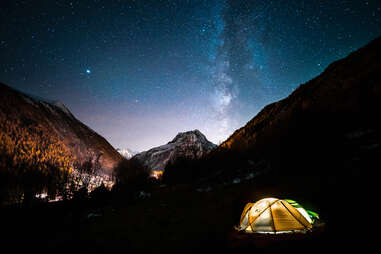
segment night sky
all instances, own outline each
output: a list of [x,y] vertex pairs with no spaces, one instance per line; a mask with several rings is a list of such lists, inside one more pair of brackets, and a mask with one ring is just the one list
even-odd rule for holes
[[381,34],[381,1],[285,0],[242,1],[238,0],[126,0],[34,1],[0,0],[0,81],[24,92],[52,100],[61,100],[77,118],[102,135],[115,147],[142,151],[168,142],[180,131],[199,129],[213,142],[219,143],[252,118],[267,104],[285,97],[301,84],[321,73],[331,62],[344,57]]

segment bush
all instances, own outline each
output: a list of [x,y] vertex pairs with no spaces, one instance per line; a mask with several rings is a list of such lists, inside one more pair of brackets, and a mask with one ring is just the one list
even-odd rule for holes
[[123,159],[114,170],[114,176],[116,180],[116,184],[114,185],[112,190],[113,196],[118,202],[133,201],[136,197],[136,193],[139,191],[144,190],[148,188],[150,184],[149,176],[151,171],[146,167],[136,160],[132,159],[131,160]]
[[162,178],[162,182],[169,185],[174,184],[180,184],[191,183],[195,181],[198,177],[200,173],[198,164],[200,163],[200,160],[187,158],[183,158],[181,157],[172,162],[169,162],[166,167],[163,174]]

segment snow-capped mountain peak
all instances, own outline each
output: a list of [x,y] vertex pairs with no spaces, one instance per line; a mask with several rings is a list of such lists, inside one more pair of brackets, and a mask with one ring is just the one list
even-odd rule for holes
[[194,131],[182,132],[178,133],[174,139],[168,143],[164,145],[150,149],[150,150],[140,153],[134,156],[134,159],[136,159],[152,170],[163,171],[168,163],[174,161],[178,158],[188,158],[193,159],[199,158],[213,149],[217,146],[206,139],[207,138],[198,130],[192,130]]
[[128,159],[132,158],[134,155],[138,153],[138,152],[133,151],[129,149],[125,149],[117,148],[116,150],[124,157]]

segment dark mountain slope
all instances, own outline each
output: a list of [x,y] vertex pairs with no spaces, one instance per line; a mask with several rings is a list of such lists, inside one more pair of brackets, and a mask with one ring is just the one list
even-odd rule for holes
[[[381,111],[381,38],[378,38],[366,46],[351,54],[347,57],[333,63],[319,76],[296,89],[291,95],[280,101],[266,106],[261,112],[214,150],[209,159],[219,165],[224,164],[225,154],[230,154],[229,162],[230,168],[224,171],[233,174],[238,169],[233,166],[239,164],[242,169],[242,159],[250,159],[253,165],[257,161],[266,161],[269,167],[281,174],[331,174],[342,175],[349,172],[359,172],[353,166],[352,160],[359,160],[360,154],[380,154],[380,131],[379,118]],[[210,176],[218,170],[210,164],[209,169],[203,171]],[[366,159],[363,163],[369,164],[371,160]],[[249,162],[245,167],[250,167]],[[256,170],[254,165],[251,169]]]
[[[73,162],[80,164],[90,160],[98,170],[107,174],[111,174],[113,169],[122,158],[120,154],[102,137],[74,117],[70,112],[63,104],[58,102],[53,104],[21,93],[3,84],[0,84],[0,96],[1,132],[4,136],[5,133],[11,134],[13,140],[19,140],[18,131],[22,132],[26,131],[31,139],[38,143],[49,138],[53,138],[59,141],[64,149],[68,150],[75,159]],[[11,133],[8,129],[12,129]]]
[[[331,64],[321,75],[301,86],[285,99],[267,106],[255,117],[225,141],[220,147],[225,148],[234,148],[251,146],[269,132],[275,132],[281,125],[284,133],[289,131],[283,127],[293,128],[292,123],[298,120],[314,121],[314,117],[321,118],[337,117],[348,120],[352,119],[352,123],[356,125],[361,125],[362,121],[374,121],[376,117],[375,113],[380,112],[380,103],[379,99],[381,94],[380,79],[380,50],[381,39],[377,39],[365,47],[351,54],[347,57]],[[322,124],[331,127],[328,120]],[[349,129],[354,126],[348,126]]]

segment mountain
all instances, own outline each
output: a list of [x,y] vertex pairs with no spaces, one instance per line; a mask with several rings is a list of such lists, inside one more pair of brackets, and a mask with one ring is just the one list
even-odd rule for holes
[[278,184],[286,185],[290,188],[299,188],[295,195],[310,199],[314,197],[319,200],[321,205],[334,204],[334,198],[344,196],[348,199],[362,198],[375,192],[369,190],[376,178],[375,174],[381,166],[379,159],[381,155],[381,125],[379,119],[381,112],[381,36],[343,59],[332,63],[317,77],[300,86],[286,98],[266,106],[244,126],[236,131],[202,160],[191,166],[194,170],[193,176],[201,186],[221,185],[257,181],[272,188]]
[[135,155],[139,153],[134,151],[133,151],[129,149],[125,149],[117,148],[116,150],[124,157],[128,159],[132,158]]
[[114,168],[123,158],[105,139],[87,126],[75,118],[65,105],[60,102],[47,101],[41,98],[28,95],[3,84],[0,84],[0,117],[1,121],[0,132],[1,142],[2,147],[0,156],[12,158],[18,163],[31,164],[35,162],[48,163],[54,166],[59,165],[60,168],[63,164],[66,168],[77,168],[86,163],[96,170],[97,173],[110,176],[113,172]]
[[[380,37],[342,59],[332,63],[317,77],[300,86],[286,98],[266,106],[244,126],[236,131],[224,142],[210,153],[207,158],[188,167],[194,169],[193,177],[197,179],[196,183],[198,191],[215,191],[224,190],[237,196],[236,202],[243,207],[245,203],[254,201],[264,197],[274,196],[299,200],[320,213],[322,219],[327,226],[324,238],[337,242],[342,246],[346,245],[352,248],[369,243],[368,235],[354,232],[352,223],[356,209],[347,209],[346,204],[372,204],[379,194],[379,171],[381,166],[381,37]],[[375,225],[364,220],[354,223],[364,232],[370,232]]]
[[[362,136],[379,131],[377,121],[381,111],[381,37],[366,46],[352,53],[348,56],[329,65],[324,72],[317,77],[299,87],[285,99],[268,105],[256,116],[243,127],[236,131],[224,142],[219,146],[219,150],[240,150],[253,149],[263,154],[271,154],[269,158],[281,157],[283,162],[289,160],[288,156],[293,157],[288,151],[293,150],[308,155],[308,159],[324,152],[315,149],[321,145],[326,146],[324,150],[332,150],[332,145],[326,145],[334,142],[349,141],[353,133],[358,133]],[[339,155],[341,151],[333,150],[332,154]]]
[[137,154],[132,158],[137,160],[152,170],[159,171],[163,171],[168,163],[174,161],[179,158],[199,158],[207,153],[213,149],[216,145],[207,140],[205,136],[198,130],[196,130],[176,134],[178,135],[171,141],[168,144],[153,148],[147,151]]
[[[260,176],[269,175],[276,176],[276,179],[284,179],[294,176],[299,178],[310,177],[331,179],[339,185],[343,184],[344,178],[347,183],[374,175],[374,169],[381,166],[378,159],[381,155],[381,125],[379,119],[381,112],[381,41],[380,37],[342,59],[332,63],[317,77],[301,85],[284,99],[266,106],[244,126],[236,131],[226,140],[200,160],[194,161],[192,165],[178,165],[177,169],[186,168],[193,169],[188,174],[188,178],[206,188],[211,185],[221,185],[250,181]],[[172,182],[183,182],[182,176],[174,175],[170,177]]]

